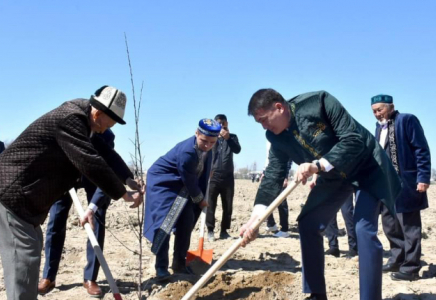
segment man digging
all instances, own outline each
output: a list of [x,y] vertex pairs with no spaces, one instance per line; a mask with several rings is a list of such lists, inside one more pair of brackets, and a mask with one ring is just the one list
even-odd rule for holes
[[360,300],[382,300],[382,246],[377,237],[378,218],[381,202],[390,210],[391,214],[395,213],[395,200],[401,189],[400,180],[386,154],[372,135],[350,115],[336,98],[324,91],[315,92],[299,95],[286,102],[280,93],[272,89],[261,89],[254,94],[249,102],[248,113],[266,129],[266,137],[271,144],[270,161],[258,190],[251,219],[240,229],[244,246],[255,239],[259,232],[250,227],[280,192],[286,172],[286,166],[290,159],[299,166],[295,175],[296,180],[305,184],[308,178],[317,172],[318,178],[298,218],[302,257],[303,281],[303,293],[311,293],[307,300],[327,300],[324,272],[324,253],[322,232],[336,214],[354,187],[357,189],[354,219],[358,243],[359,260]]

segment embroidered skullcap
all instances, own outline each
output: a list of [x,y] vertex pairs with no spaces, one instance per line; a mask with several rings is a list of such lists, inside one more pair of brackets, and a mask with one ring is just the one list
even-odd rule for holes
[[199,132],[207,136],[216,137],[219,135],[221,129],[221,125],[216,121],[211,119],[204,118],[206,119],[202,119],[199,121],[198,130]]
[[378,103],[393,103],[393,97],[389,95],[385,95],[381,94],[376,96],[375,96],[371,98],[371,105]]
[[102,111],[115,121],[123,125],[127,123],[123,119],[125,111],[126,102],[127,100],[126,95],[122,91],[110,86],[103,86],[96,91],[94,95],[91,96],[90,101],[91,105],[97,109]]

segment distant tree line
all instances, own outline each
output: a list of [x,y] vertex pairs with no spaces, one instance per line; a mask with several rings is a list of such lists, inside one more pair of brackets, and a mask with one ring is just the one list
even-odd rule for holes
[[[252,174],[262,174],[263,170],[257,170],[257,164],[255,161],[251,166],[247,166],[242,168],[237,169],[235,166],[235,170],[234,175],[235,179],[251,179]],[[295,172],[294,170],[290,170],[289,177],[293,177],[293,176]]]

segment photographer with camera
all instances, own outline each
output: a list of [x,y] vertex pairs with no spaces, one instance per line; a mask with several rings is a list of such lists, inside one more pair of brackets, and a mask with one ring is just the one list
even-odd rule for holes
[[214,241],[215,213],[218,195],[221,195],[223,212],[221,224],[220,239],[225,239],[231,237],[226,230],[230,229],[234,191],[234,174],[233,153],[237,154],[242,150],[238,140],[237,135],[229,132],[227,117],[223,114],[218,114],[214,119],[222,126],[218,140],[213,149],[214,161],[212,169],[213,174],[210,180],[209,205],[207,210],[206,225],[208,229],[208,241]]

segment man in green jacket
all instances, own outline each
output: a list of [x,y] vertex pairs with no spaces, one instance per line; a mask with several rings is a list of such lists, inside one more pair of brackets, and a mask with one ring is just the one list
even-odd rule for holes
[[309,177],[317,173],[318,177],[298,218],[302,256],[303,276],[303,292],[312,294],[306,300],[327,300],[324,273],[324,256],[322,232],[336,214],[352,190],[356,188],[356,203],[354,219],[358,243],[360,287],[360,300],[381,300],[382,274],[382,246],[377,237],[378,218],[381,202],[393,213],[395,200],[401,189],[400,181],[388,157],[372,135],[350,115],[336,98],[324,91],[308,93],[294,97],[289,101],[285,101],[281,94],[272,89],[261,89],[252,96],[248,109],[248,114],[253,116],[266,130],[266,136],[271,145],[269,156],[269,164],[265,171],[265,176],[258,190],[251,219],[240,229],[243,236],[243,246],[256,238],[258,232],[252,229],[253,223],[279,194],[285,175],[287,163],[290,159],[299,165],[295,178],[305,184]]

